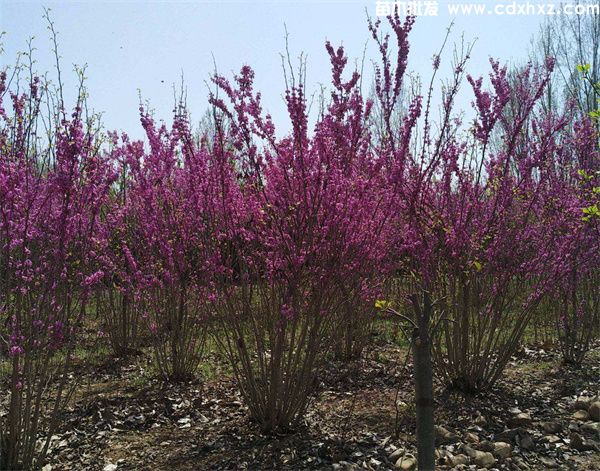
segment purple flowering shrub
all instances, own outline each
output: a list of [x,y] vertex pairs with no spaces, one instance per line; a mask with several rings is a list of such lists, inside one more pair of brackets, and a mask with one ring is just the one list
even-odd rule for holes
[[[7,414],[0,417],[0,468],[14,469],[20,466],[33,469],[40,466],[59,413],[68,399],[68,376],[78,335],[94,287],[104,275],[100,261],[103,234],[98,225],[100,213],[115,175],[108,159],[99,152],[95,132],[83,113],[83,94],[78,101],[71,116],[67,116],[61,103],[45,123],[49,128],[49,146],[44,146],[41,111],[49,99],[47,83],[34,76],[24,91],[16,92],[17,87],[10,88],[6,72],[0,75],[0,250],[1,292],[0,296],[1,334],[7,348],[10,367],[9,399]],[[43,442],[38,443],[42,431],[46,434]],[[50,387],[56,384],[58,388],[50,393]]]
[[[565,277],[565,266],[582,237],[586,239],[585,258],[589,270],[597,266],[597,258],[589,255],[598,251],[597,220],[588,220],[589,228],[583,225],[580,192],[576,184],[556,185],[558,166],[567,152],[574,153],[583,140],[588,144],[588,160],[597,163],[596,140],[582,127],[569,128],[567,117],[544,112],[539,103],[554,67],[550,57],[544,67],[527,66],[510,78],[506,68],[491,60],[490,90],[485,90],[482,78],[466,77],[476,95],[473,104],[476,117],[468,133],[464,133],[460,116],[454,112],[454,100],[464,76],[469,50],[456,57],[453,79],[444,88],[441,101],[441,116],[434,129],[431,122],[432,87],[424,99],[418,94],[413,96],[399,126],[393,119],[393,111],[400,98],[409,45],[406,37],[413,23],[393,16],[388,19],[396,40],[396,56],[391,56],[390,35],[379,36],[380,21],[370,26],[380,47],[381,65],[376,76],[376,94],[384,118],[380,127],[381,151],[389,157],[389,201],[393,201],[392,222],[395,243],[391,247],[390,258],[395,260],[405,287],[397,296],[409,300],[409,313],[417,294],[423,293],[434,300],[430,329],[435,368],[447,385],[471,392],[488,388],[498,379],[510,358],[518,348],[526,328],[540,303]],[[557,199],[562,204],[572,201],[574,206],[559,214],[549,208]],[[438,54],[434,59],[434,78],[439,66]],[[564,230],[562,224],[569,224],[570,229]]]
[[117,246],[118,260],[124,263],[118,273],[126,272],[122,282],[134,288],[133,300],[142,311],[141,318],[152,336],[156,363],[163,378],[175,381],[190,380],[199,365],[216,294],[216,281],[226,271],[221,250],[221,222],[228,207],[222,205],[222,179],[224,172],[220,161],[204,146],[197,146],[191,134],[184,108],[180,106],[170,130],[164,125],[157,126],[152,117],[142,109],[141,117],[149,145],[146,151],[142,142],[125,142],[112,155],[123,155],[129,174],[125,207],[126,219],[130,224],[131,246]]
[[351,310],[355,301],[364,300],[372,305],[380,274],[379,269],[386,255],[384,243],[385,225],[383,180],[378,159],[369,149],[369,131],[366,125],[371,104],[363,101],[358,89],[358,74],[354,73],[346,83],[341,79],[347,60],[341,48],[334,50],[328,43],[333,75],[332,101],[316,125],[313,135],[309,135],[306,102],[302,86],[291,86],[285,93],[293,131],[288,136],[277,140],[271,118],[262,114],[259,95],[252,90],[253,71],[245,66],[232,84],[220,75],[214,81],[230,103],[213,97],[213,104],[222,117],[230,122],[230,158],[239,171],[237,181],[244,204],[231,214],[231,219],[224,224],[232,250],[232,269],[235,262],[235,275],[218,294],[218,315],[223,324],[221,343],[231,360],[238,383],[254,418],[268,431],[294,426],[301,419],[316,383],[316,373],[340,324],[341,314]]
[[129,169],[128,156],[135,144],[130,143],[126,135],[122,136],[122,144],[117,133],[109,133],[110,153],[113,164],[119,177],[111,189],[108,200],[101,213],[100,224],[105,236],[103,240],[104,245],[101,258],[105,275],[95,289],[94,297],[99,318],[102,323],[98,335],[107,338],[113,352],[117,357],[138,352],[147,330],[143,328],[142,321],[141,273],[138,267],[136,250],[144,250],[137,242],[135,217],[129,207],[130,183],[131,173]]
[[600,218],[594,211],[600,201],[600,158],[596,128],[588,118],[577,121],[564,137],[564,144],[553,162],[553,176],[545,202],[547,212],[551,213],[553,226],[560,234],[552,250],[565,255],[561,262],[554,266],[556,282],[542,307],[553,313],[564,362],[580,366],[593,339],[599,335],[600,315],[600,282],[598,242],[600,238]]

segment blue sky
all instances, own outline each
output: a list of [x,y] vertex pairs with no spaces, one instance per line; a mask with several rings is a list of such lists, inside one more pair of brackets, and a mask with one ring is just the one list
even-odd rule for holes
[[[138,90],[152,105],[158,116],[168,120],[173,103],[173,84],[179,84],[182,72],[188,91],[188,102],[195,118],[199,119],[206,108],[207,81],[215,59],[219,72],[229,75],[247,63],[255,69],[257,88],[262,91],[264,105],[281,129],[287,129],[282,93],[284,86],[280,54],[285,49],[284,32],[287,25],[292,58],[303,52],[309,57],[307,83],[310,91],[329,80],[330,70],[324,46],[325,40],[344,45],[350,58],[359,60],[369,39],[365,9],[371,16],[375,16],[375,1],[144,1],[0,1],[0,30],[4,31],[3,44],[5,51],[0,58],[3,66],[13,63],[17,53],[25,49],[27,38],[34,37],[38,71],[52,71],[54,66],[46,22],[42,17],[44,5],[49,7],[59,35],[59,46],[66,89],[73,89],[75,77],[71,72],[73,64],[86,64],[91,104],[98,111],[102,111],[106,128],[127,131],[136,138],[142,135],[138,117]],[[492,56],[506,62],[518,63],[526,60],[531,37],[537,32],[543,16],[462,16],[455,19],[452,40],[457,42],[463,34],[467,41],[477,40],[468,71],[475,75],[485,74],[488,69],[488,57]],[[431,58],[442,42],[447,27],[453,19],[445,11],[448,0],[439,0],[439,16],[418,18],[413,35],[409,68],[429,78]],[[471,99],[465,93],[459,106],[466,107]],[[450,48],[445,56],[446,62],[452,57]]]

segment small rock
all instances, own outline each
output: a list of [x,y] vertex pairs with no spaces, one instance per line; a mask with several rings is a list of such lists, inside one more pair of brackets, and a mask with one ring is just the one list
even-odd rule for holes
[[523,470],[528,470],[532,468],[520,457],[516,457],[514,458],[513,459],[513,464],[517,467],[512,469]]
[[492,452],[494,449],[494,443],[490,441],[486,440],[482,442],[476,447],[481,451],[490,452]]
[[512,447],[509,443],[503,442],[496,442],[495,444],[494,442],[494,447],[493,454],[498,458],[503,460],[511,456],[512,452]]
[[489,452],[485,452],[474,449],[468,446],[464,446],[463,448],[466,454],[473,460],[474,464],[480,467],[485,467],[485,468],[493,466],[497,462],[493,455]]
[[583,438],[578,433],[572,432],[570,435],[570,442],[571,448],[575,449],[579,451],[585,451],[586,447],[585,449],[583,442]]
[[519,435],[523,435],[524,434],[524,430],[520,428],[511,428],[513,429],[508,429],[496,435],[496,437],[497,441],[510,442],[514,442],[516,437]]
[[572,407],[576,410],[585,410],[587,411],[591,404],[591,398],[586,396],[580,396],[575,402]]
[[551,458],[542,456],[540,459],[541,462],[545,467],[549,469],[553,469],[558,468],[558,465],[556,461]]
[[452,453],[448,452],[447,450],[441,449],[436,449],[435,451],[435,455],[436,463],[439,465],[450,465],[451,463]]
[[587,411],[585,410],[578,410],[573,414],[573,418],[576,420],[581,421],[586,421],[589,419],[589,415]]
[[179,424],[179,428],[190,428],[191,426],[191,418],[189,417],[185,417],[180,419],[176,422]]
[[523,412],[516,415],[512,418],[509,421],[509,426],[512,427],[527,427],[531,425],[531,420],[532,422],[531,416],[529,413]]
[[459,439],[458,435],[449,431],[445,428],[441,426],[435,426],[436,444],[441,445],[445,444],[456,443]]
[[394,450],[388,457],[390,461],[395,463],[405,452],[405,450],[401,448],[397,448],[399,449]]
[[524,450],[532,450],[535,446],[532,438],[529,434],[525,434],[525,435],[519,437],[519,446]]
[[560,432],[562,429],[562,425],[557,421],[549,421],[545,422],[541,423],[542,428],[546,434],[554,434]]
[[435,458],[441,460],[450,456],[452,456],[452,453],[445,449],[441,448],[435,450]]
[[358,467],[355,463],[351,462],[343,461],[338,462],[339,468],[337,469],[344,471],[356,471]]
[[583,451],[598,450],[598,446],[596,442],[584,439],[582,436],[574,432],[570,434],[570,442],[571,448],[579,451]]
[[411,454],[407,454],[400,458],[399,458],[395,464],[395,468],[405,471],[411,471],[416,469],[417,462],[414,456],[410,455]]
[[580,423],[578,422],[570,422],[568,426],[568,430],[571,432],[579,432],[580,428]]
[[340,461],[340,462],[333,465],[333,469],[337,471],[359,471],[364,468],[362,468],[355,463],[351,462],[344,461]]
[[457,454],[459,455],[455,455],[450,458],[450,464],[452,467],[456,467],[462,465],[467,465],[469,460],[469,459],[466,455],[462,454]]
[[588,411],[589,415],[591,419],[597,422],[600,422],[600,401],[596,401],[591,404]]
[[544,443],[554,444],[559,442],[562,440],[556,435],[546,435],[540,440]]
[[466,442],[474,444],[479,443],[480,439],[479,438],[476,434],[471,432],[467,432],[465,435],[465,440]]
[[482,427],[482,426],[486,425],[487,421],[484,416],[480,414],[474,419],[473,423],[478,426]]
[[103,471],[113,471],[117,470],[117,467],[119,467],[115,464],[109,463],[104,466]]
[[475,464],[479,466],[487,468],[492,466],[497,462],[493,455],[489,452],[480,452],[478,451],[473,459]]
[[596,437],[600,438],[600,423],[595,423],[589,422],[587,423],[583,423],[580,428],[582,432],[588,433]]

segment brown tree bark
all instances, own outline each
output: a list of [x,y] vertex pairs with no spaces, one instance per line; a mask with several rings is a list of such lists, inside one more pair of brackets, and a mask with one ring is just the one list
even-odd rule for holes
[[429,330],[432,313],[432,305],[430,296],[428,292],[424,292],[422,306],[416,294],[411,298],[416,317],[416,326],[413,331],[413,360],[415,388],[416,417],[417,427],[417,458],[419,471],[435,471],[435,443],[433,389],[433,378],[431,352],[431,344]]

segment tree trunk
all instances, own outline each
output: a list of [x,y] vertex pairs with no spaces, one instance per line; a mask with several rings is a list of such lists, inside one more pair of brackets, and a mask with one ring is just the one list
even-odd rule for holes
[[416,295],[411,298],[416,315],[417,325],[413,332],[413,349],[417,434],[418,471],[435,471],[435,443],[433,397],[433,380],[429,326],[432,315],[431,299],[429,293],[423,292],[423,307]]

